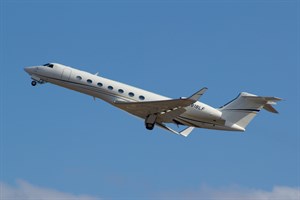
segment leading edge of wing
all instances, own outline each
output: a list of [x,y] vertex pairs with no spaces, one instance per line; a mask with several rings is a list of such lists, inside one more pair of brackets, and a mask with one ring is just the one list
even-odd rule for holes
[[186,107],[199,100],[200,97],[204,94],[207,89],[205,86],[204,88],[203,88],[187,98],[174,99],[166,100],[151,101],[139,102],[132,102],[114,101],[115,105],[120,107],[127,108],[150,108],[154,111],[148,114],[153,114],[163,112],[169,112],[173,110],[175,110],[179,108]]

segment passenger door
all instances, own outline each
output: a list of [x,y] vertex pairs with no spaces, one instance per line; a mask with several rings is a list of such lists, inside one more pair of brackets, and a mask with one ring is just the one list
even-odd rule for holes
[[62,79],[65,80],[69,80],[71,75],[71,69],[66,68],[64,69],[63,70],[62,75]]

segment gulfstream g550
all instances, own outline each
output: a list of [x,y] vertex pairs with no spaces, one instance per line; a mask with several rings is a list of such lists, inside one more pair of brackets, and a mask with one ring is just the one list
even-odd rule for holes
[[[279,113],[271,106],[282,99],[275,97],[269,97],[259,96],[243,92],[239,94],[236,98],[223,106],[219,108],[214,108],[198,101],[200,97],[204,94],[207,88],[203,88],[187,98],[173,99],[147,91],[99,76],[98,73],[93,74],[66,66],[61,64],[53,63],[49,63],[42,66],[25,67],[25,71],[32,77],[32,86],[49,82],[54,84],[92,96],[92,97],[101,99],[129,113],[141,118],[145,121],[145,125],[148,130],[152,130],[155,125],[176,134],[184,136],[188,136],[194,128],[202,128],[233,131],[245,131],[246,127],[250,122],[262,108],[273,113]],[[186,126],[182,131],[177,131],[172,129],[166,125],[168,123]]]

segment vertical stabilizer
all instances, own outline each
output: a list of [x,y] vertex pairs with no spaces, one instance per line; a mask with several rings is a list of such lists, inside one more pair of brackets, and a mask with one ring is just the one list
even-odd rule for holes
[[274,113],[278,113],[277,111],[272,105],[276,104],[276,102],[281,100],[280,98],[274,97],[265,97],[259,96],[244,92],[241,92],[238,97],[223,106],[219,109],[222,113],[222,118],[227,121],[237,125],[240,127],[245,128],[253,119],[259,111],[263,108],[270,112]]

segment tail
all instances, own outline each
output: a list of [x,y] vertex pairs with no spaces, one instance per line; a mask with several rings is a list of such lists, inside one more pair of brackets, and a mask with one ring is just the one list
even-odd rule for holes
[[219,109],[222,113],[222,118],[228,122],[238,126],[242,128],[243,129],[247,128],[246,127],[261,109],[263,108],[268,111],[274,113],[278,113],[278,112],[272,105],[276,104],[276,102],[281,100],[280,98],[274,97],[264,97],[251,94],[245,92],[241,92],[238,97],[223,106]]

